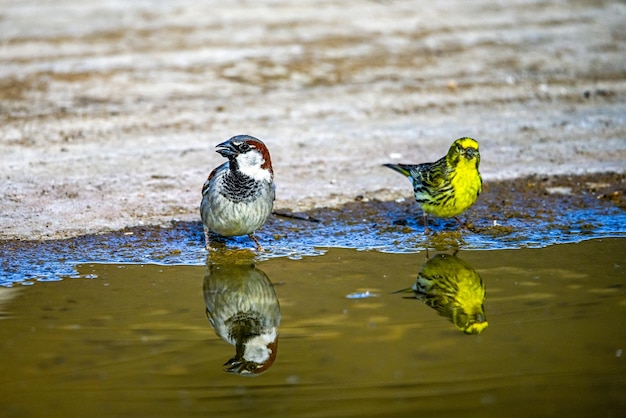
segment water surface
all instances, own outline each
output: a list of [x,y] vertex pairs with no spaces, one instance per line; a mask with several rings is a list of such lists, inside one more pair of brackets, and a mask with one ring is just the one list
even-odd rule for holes
[[[607,238],[541,248],[482,251],[474,250],[429,254],[430,259],[443,258],[440,276],[467,277],[479,277],[485,289],[479,333],[467,334],[448,315],[480,302],[480,295],[465,295],[460,307],[437,310],[411,292],[393,293],[414,286],[419,273],[436,276],[424,252],[402,254],[330,248],[323,255],[299,259],[272,258],[254,263],[254,255],[242,249],[213,255],[214,267],[148,264],[79,264],[73,278],[0,289],[0,356],[0,415],[7,417],[52,416],[259,416],[405,416],[418,414],[444,416],[520,416],[619,417],[626,411],[626,238]],[[274,358],[260,373],[238,374],[223,364],[237,356],[235,346],[218,336],[207,319],[207,284],[210,280],[225,295],[246,294],[238,303],[252,303],[279,335],[272,346]],[[263,304],[253,300],[260,291],[237,291],[240,282],[253,278],[267,292]]]

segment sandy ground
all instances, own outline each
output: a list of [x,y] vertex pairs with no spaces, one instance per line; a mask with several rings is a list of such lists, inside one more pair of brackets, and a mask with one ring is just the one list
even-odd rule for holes
[[278,190],[276,208],[298,210],[343,204],[359,195],[386,200],[410,196],[409,182],[381,165],[386,162],[425,162],[441,157],[455,138],[468,135],[480,140],[483,177],[487,182],[538,173],[544,175],[626,171],[626,5],[620,1],[365,1],[283,0],[214,2],[210,1],[16,1],[0,0],[0,239],[48,239],[198,218],[201,185],[212,168],[222,162],[213,146],[236,134],[247,133],[266,141],[272,154]]

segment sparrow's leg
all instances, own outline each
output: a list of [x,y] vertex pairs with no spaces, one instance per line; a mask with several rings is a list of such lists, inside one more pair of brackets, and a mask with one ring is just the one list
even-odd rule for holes
[[205,246],[205,247],[207,251],[211,251],[212,249],[211,244],[210,246],[209,230],[205,225],[204,227]]
[[256,247],[257,251],[261,252],[265,250],[263,248],[255,236],[254,233],[249,233],[248,236],[256,245]]
[[423,212],[424,230],[424,234],[427,235],[430,233],[430,229],[428,227],[428,214],[425,212]]

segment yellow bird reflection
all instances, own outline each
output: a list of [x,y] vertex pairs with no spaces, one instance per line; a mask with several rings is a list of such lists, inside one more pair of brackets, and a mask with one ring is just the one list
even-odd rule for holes
[[416,283],[410,288],[404,289],[398,292],[414,292],[414,297],[420,300],[446,317],[460,330],[467,334],[480,334],[488,325],[483,305],[485,297],[485,286],[479,274],[467,263],[454,255],[438,254],[429,259],[420,269]]
[[279,303],[273,286],[266,274],[251,263],[241,261],[233,264],[219,263],[207,263],[206,273],[204,279],[204,295],[207,316],[217,335],[225,341],[235,346],[235,356],[224,363],[224,371],[241,375],[257,375],[267,370],[274,363],[277,354],[278,332],[281,317]]

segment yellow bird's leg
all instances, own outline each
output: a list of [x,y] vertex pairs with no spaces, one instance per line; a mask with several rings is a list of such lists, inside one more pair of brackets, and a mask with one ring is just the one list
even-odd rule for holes
[[466,222],[464,222],[457,217],[455,217],[455,218],[462,228],[466,229],[472,232],[476,232],[475,228],[471,225]]

